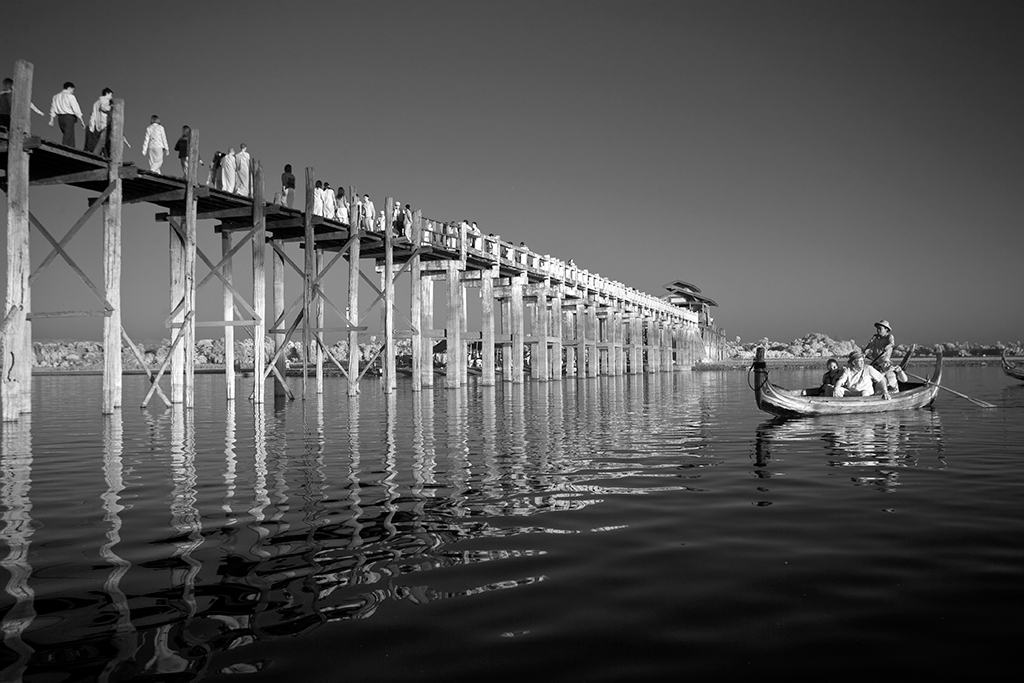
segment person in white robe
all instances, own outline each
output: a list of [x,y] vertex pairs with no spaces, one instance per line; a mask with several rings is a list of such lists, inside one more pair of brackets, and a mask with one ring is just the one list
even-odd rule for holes
[[225,192],[234,193],[236,190],[236,156],[233,147],[224,155],[221,161],[221,187]]
[[142,148],[142,154],[148,157],[149,164],[151,172],[160,173],[165,156],[169,153],[168,143],[165,130],[160,121],[159,116],[153,115],[151,118],[151,125],[147,127]]
[[247,150],[246,144],[242,143],[240,146],[240,150],[235,156],[236,167],[235,190],[237,194],[248,197],[251,196],[250,174],[251,158]]

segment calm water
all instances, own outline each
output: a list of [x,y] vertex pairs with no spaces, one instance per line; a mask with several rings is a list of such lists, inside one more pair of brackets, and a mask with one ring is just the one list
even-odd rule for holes
[[[357,401],[346,398],[342,382],[329,380],[322,400],[298,401],[257,416],[245,399],[225,412],[221,376],[198,376],[196,413],[128,407],[115,419],[99,416],[100,377],[36,377],[32,419],[3,427],[2,496],[0,681],[332,681],[485,680],[504,674],[535,681],[647,681],[713,674],[827,676],[831,680],[907,680],[910,676],[968,674],[979,680],[1008,673],[1022,633],[1019,614],[1024,601],[1024,476],[1024,387],[994,367],[946,368],[944,384],[1000,406],[986,410],[942,391],[933,409],[893,415],[772,422],[756,409],[743,372],[707,372],[413,392],[407,381],[389,398],[367,380]],[[773,372],[773,380],[790,386],[814,383],[820,371]],[[125,406],[140,404],[144,378],[128,377]]]

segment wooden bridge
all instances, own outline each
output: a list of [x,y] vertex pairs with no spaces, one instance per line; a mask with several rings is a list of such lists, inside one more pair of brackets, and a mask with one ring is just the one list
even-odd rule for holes
[[[1,399],[4,421],[31,410],[32,321],[43,318],[102,316],[104,341],[103,412],[109,414],[121,406],[122,347],[140,355],[121,318],[121,206],[146,202],[164,208],[155,218],[170,225],[169,354],[157,371],[147,370],[152,386],[146,398],[194,407],[194,345],[197,327],[223,327],[228,400],[235,399],[234,329],[239,326],[255,340],[253,402],[264,403],[266,380],[273,378],[274,395],[295,397],[286,374],[285,354],[290,341],[301,339],[315,384],[302,372],[302,393],[322,393],[324,364],[331,363],[347,378],[348,395],[355,395],[366,364],[360,364],[357,339],[372,308],[379,309],[382,343],[378,350],[385,393],[396,387],[396,339],[410,338],[413,390],[434,384],[433,346],[446,340],[445,386],[458,387],[467,384],[469,344],[477,350],[481,384],[524,381],[529,348],[529,376],[540,381],[567,376],[619,375],[687,369],[703,357],[720,355],[722,334],[702,321],[700,313],[490,235],[476,235],[459,225],[428,219],[416,210],[406,239],[397,239],[389,226],[382,232],[364,230],[313,214],[314,169],[306,168],[304,211],[266,202],[262,165],[253,162],[251,198],[204,186],[198,178],[199,131],[191,130],[189,164],[183,179],[150,172],[123,161],[124,101],[114,100],[109,124],[110,158],[62,146],[30,135],[31,63],[16,62],[10,131],[0,134],[0,156],[5,160],[6,176],[0,179],[8,197],[7,285],[2,332],[4,362]],[[31,309],[31,286],[57,256],[65,260],[97,298],[97,309],[41,312]],[[59,184],[90,192],[89,207],[60,239],[30,211],[30,187]],[[103,219],[103,283],[93,283],[71,256],[69,242],[98,211]],[[196,320],[196,298],[201,287],[219,281],[224,318],[213,321]],[[338,305],[324,286],[324,277],[343,258],[349,263],[345,306]],[[197,220],[214,219],[223,247],[218,259],[197,247]],[[251,247],[252,290],[248,297],[233,285],[233,264],[247,244]],[[396,330],[395,289],[404,276],[410,284],[408,330]],[[35,270],[30,268],[29,227],[39,230],[52,249]],[[481,330],[468,332],[466,289],[480,289]],[[443,329],[434,327],[434,294],[437,281],[443,282],[447,305]],[[328,332],[347,337],[350,351],[344,363],[335,356],[325,340]],[[285,272],[290,268],[302,277],[302,291],[289,303],[285,297]],[[267,246],[271,254],[272,316],[266,319]],[[360,286],[370,287],[373,302],[360,312]],[[274,345],[268,359],[258,351],[268,334]],[[373,262],[376,279],[363,272],[363,260]],[[394,199],[386,199],[384,216],[394,216]],[[164,374],[170,375],[167,393],[160,384]],[[301,257],[289,256],[289,246],[297,247]],[[200,261],[206,274],[198,279]]]

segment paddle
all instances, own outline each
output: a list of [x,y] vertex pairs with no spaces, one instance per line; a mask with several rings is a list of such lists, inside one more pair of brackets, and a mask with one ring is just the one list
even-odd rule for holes
[[932,385],[968,400],[982,407],[989,408],[993,408],[997,407],[996,405],[976,399],[948,388],[940,384],[936,384],[925,378],[905,371],[907,375],[916,379]]

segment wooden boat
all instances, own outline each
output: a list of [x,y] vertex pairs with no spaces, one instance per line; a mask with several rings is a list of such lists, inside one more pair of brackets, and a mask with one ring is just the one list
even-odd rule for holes
[[[818,388],[789,390],[776,385],[770,381],[763,348],[759,348],[751,370],[757,408],[777,416],[825,415],[887,412],[923,408],[931,404],[938,393],[942,371],[942,353],[937,355],[935,368],[931,377],[927,382],[900,382],[898,391],[891,394],[891,399],[885,400],[881,395],[832,397],[816,395]],[[905,369],[912,354],[912,349],[900,364],[900,369]]]
[[1009,361],[1006,356],[1004,351],[1001,357],[1002,368],[1005,374],[1010,377],[1019,380],[1024,381],[1024,364],[1020,364]]

